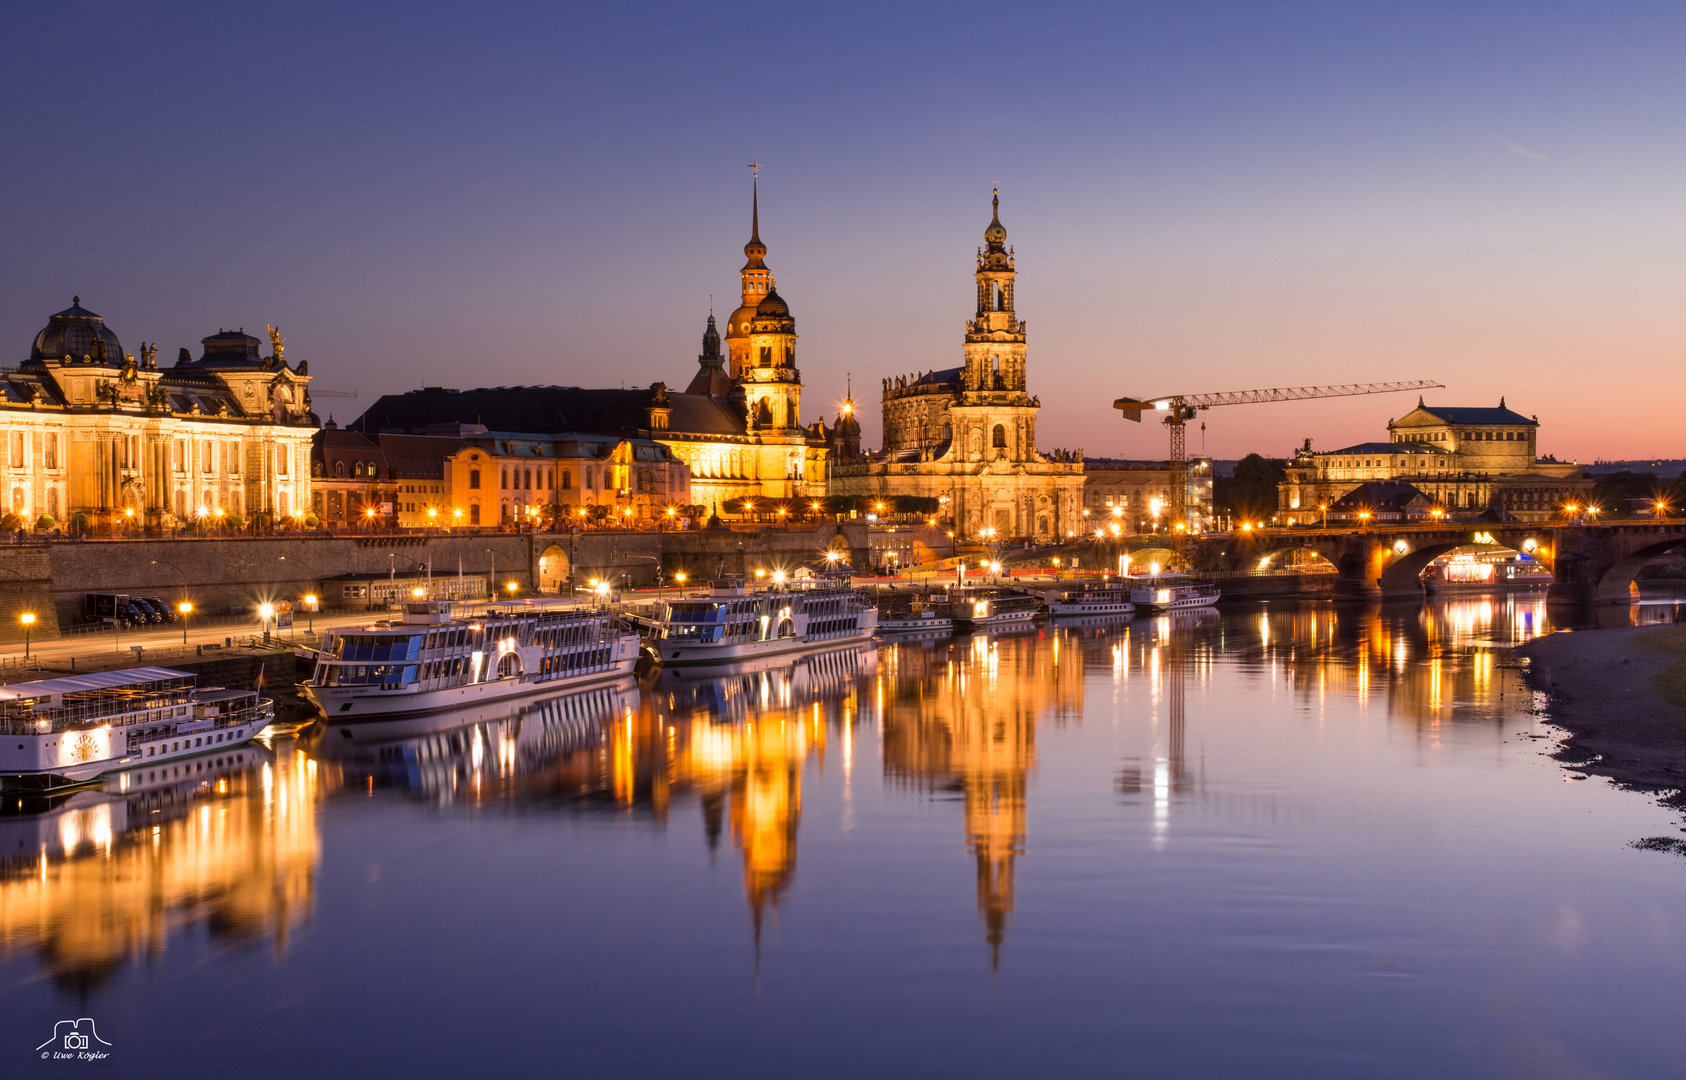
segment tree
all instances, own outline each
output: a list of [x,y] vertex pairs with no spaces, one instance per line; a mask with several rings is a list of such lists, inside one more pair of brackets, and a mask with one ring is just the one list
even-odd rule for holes
[[46,531],[53,529],[57,524],[56,519],[51,515],[47,514],[43,514],[36,520],[35,527],[37,530]]
[[1598,516],[1605,518],[1628,518],[1633,512],[1636,499],[1641,512],[1649,509],[1648,504],[1658,499],[1668,497],[1667,485],[1654,473],[1622,471],[1601,478],[1586,495],[1586,506],[1598,508]]
[[0,517],[0,530],[9,531],[15,531],[25,527],[23,520],[17,513],[7,513]]
[[91,520],[88,514],[81,512],[76,512],[69,518],[69,529],[73,532],[87,532],[91,526]]
[[1246,456],[1237,463],[1231,477],[1215,479],[1213,485],[1214,510],[1218,513],[1245,520],[1268,520],[1276,511],[1278,504],[1277,486],[1285,479],[1285,462],[1266,458],[1254,453]]

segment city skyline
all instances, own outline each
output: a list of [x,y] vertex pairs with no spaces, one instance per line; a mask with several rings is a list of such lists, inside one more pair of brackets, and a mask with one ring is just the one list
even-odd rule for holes
[[[879,445],[875,385],[885,376],[957,365],[972,257],[994,185],[1017,252],[1045,449],[1083,447],[1090,456],[1163,458],[1164,431],[1119,422],[1111,397],[1394,378],[1435,378],[1448,385],[1430,404],[1492,406],[1502,397],[1548,426],[1541,452],[1574,459],[1673,457],[1665,395],[1679,358],[1679,245],[1686,223],[1669,183],[1684,155],[1665,118],[1686,87],[1672,59],[1686,26],[1677,14],[1568,8],[1519,20],[1510,6],[1415,9],[1409,22],[1301,3],[1266,14],[1233,7],[1077,9],[1020,19],[1004,8],[926,9],[897,16],[906,37],[887,36],[870,10],[762,21],[749,75],[730,66],[749,9],[667,12],[632,36],[617,15],[508,6],[499,18],[433,12],[393,21],[368,8],[335,24],[320,10],[196,17],[191,7],[145,12],[88,7],[14,18],[25,56],[1,79],[22,103],[0,136],[17,159],[44,163],[11,179],[6,230],[29,257],[8,261],[0,328],[18,361],[44,319],[79,293],[125,340],[192,346],[216,328],[280,326],[323,390],[357,391],[358,402],[317,401],[342,421],[380,394],[429,385],[684,383],[709,311],[728,313],[749,220],[749,161],[761,161],[762,239],[803,335],[804,423],[835,416],[852,373],[866,445]],[[1190,452],[1286,456],[1308,435],[1324,450],[1360,441],[1414,403],[1395,397],[1216,410],[1190,433]],[[66,83],[50,58],[122,39],[137,62],[96,65]],[[56,168],[43,153],[69,130],[92,131],[99,153]],[[392,32],[379,51],[364,45],[383,20]],[[1586,408],[1591,370],[1606,408]]]

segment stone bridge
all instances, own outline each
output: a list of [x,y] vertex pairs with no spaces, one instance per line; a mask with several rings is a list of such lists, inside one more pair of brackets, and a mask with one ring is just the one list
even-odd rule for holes
[[1361,597],[1419,597],[1424,593],[1419,576],[1432,560],[1466,544],[1487,543],[1523,551],[1538,559],[1553,575],[1549,600],[1584,603],[1628,603],[1637,596],[1636,575],[1645,564],[1686,542],[1686,519],[1647,519],[1590,524],[1463,524],[1379,526],[1363,529],[1267,529],[1202,540],[1191,554],[1197,563],[1211,566],[1221,562],[1234,569],[1257,567],[1266,559],[1277,565],[1281,556],[1299,550],[1313,551],[1336,566],[1340,575],[1338,595]]

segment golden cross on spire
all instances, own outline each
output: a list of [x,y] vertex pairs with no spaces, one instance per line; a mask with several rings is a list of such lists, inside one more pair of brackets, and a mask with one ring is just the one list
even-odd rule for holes
[[759,162],[754,162],[749,164],[749,166],[752,170],[752,176],[758,179],[758,172]]

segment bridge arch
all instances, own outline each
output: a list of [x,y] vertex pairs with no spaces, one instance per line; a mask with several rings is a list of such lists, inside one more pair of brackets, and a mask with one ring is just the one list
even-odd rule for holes
[[[1339,553],[1310,542],[1300,543],[1258,548],[1251,554],[1255,561],[1249,566],[1235,569],[1280,570],[1294,569],[1293,557],[1302,554],[1314,556],[1321,569],[1338,570]],[[1306,565],[1302,560],[1298,565]]]
[[1672,549],[1686,546],[1686,540],[1677,537],[1641,547],[1619,559],[1599,578],[1594,593],[1594,602],[1608,602],[1627,603],[1638,598],[1637,574],[1645,565]]
[[1386,562],[1378,581],[1383,596],[1419,596],[1423,594],[1421,575],[1434,560],[1461,547],[1470,546],[1467,538],[1459,537],[1453,542],[1428,543],[1418,547],[1408,547],[1402,554],[1395,549],[1395,555]]

